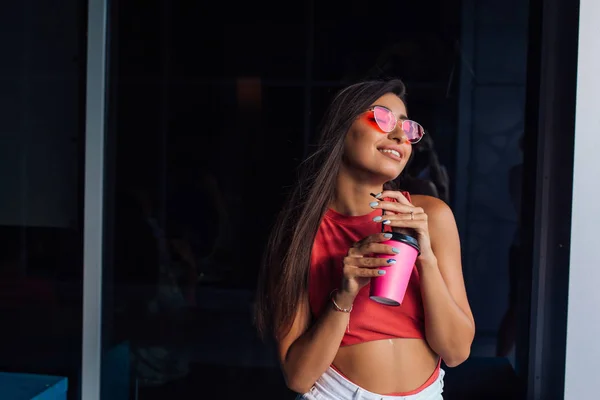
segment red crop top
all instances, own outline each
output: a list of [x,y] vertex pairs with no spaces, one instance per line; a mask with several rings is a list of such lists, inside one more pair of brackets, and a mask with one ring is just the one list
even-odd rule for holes
[[[329,295],[333,289],[339,288],[342,277],[343,259],[352,245],[365,237],[380,231],[381,224],[373,222],[373,218],[382,214],[382,210],[377,209],[367,215],[359,216],[346,216],[329,209],[320,225],[313,245],[309,278],[309,301],[312,313],[317,318],[321,315],[325,308],[330,306]],[[369,284],[361,289],[354,301],[349,325],[341,343],[341,347],[375,340],[395,338],[424,338],[424,314],[420,289],[420,280],[416,267],[414,269],[403,302],[400,306],[390,306],[379,304],[369,298]]]
[[[330,304],[329,296],[332,290],[338,288],[341,282],[343,259],[353,244],[369,235],[380,232],[381,225],[372,221],[375,216],[382,215],[382,210],[377,209],[367,215],[359,216],[346,216],[329,209],[321,223],[313,245],[309,278],[309,304],[314,317],[318,318]],[[403,302],[400,306],[390,306],[379,304],[369,298],[370,284],[361,289],[354,301],[349,325],[340,346],[346,346],[371,341],[394,338],[425,338],[424,325],[424,312],[420,289],[420,278],[415,265]],[[433,383],[438,378],[441,362],[439,358],[436,369],[427,381],[417,389],[404,393],[391,393],[387,395],[404,396],[416,394]],[[410,195],[406,192],[402,193],[410,200]],[[339,370],[332,365],[335,370],[341,374]]]

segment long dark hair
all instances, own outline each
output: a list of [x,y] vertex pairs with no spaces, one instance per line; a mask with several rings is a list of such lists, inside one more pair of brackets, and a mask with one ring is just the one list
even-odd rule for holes
[[255,308],[255,325],[263,339],[269,333],[276,339],[289,332],[301,297],[308,290],[308,274],[313,243],[320,223],[333,197],[341,161],[346,133],[356,118],[367,110],[373,102],[385,94],[392,93],[405,100],[405,87],[402,81],[397,79],[365,81],[348,86],[336,95],[327,110],[319,128],[319,141],[315,151],[300,166],[299,177],[277,219],[270,236],[259,275]]

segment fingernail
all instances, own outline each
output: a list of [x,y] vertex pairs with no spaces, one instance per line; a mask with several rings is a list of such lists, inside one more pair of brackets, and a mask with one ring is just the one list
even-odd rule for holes
[[[385,233],[383,236],[386,238],[392,238],[393,235],[390,233]],[[396,250],[395,248],[394,250]],[[398,250],[397,252],[399,252]]]
[[380,216],[376,216],[378,217],[374,217],[373,220],[374,222],[378,222],[382,220],[382,217]]
[[396,262],[396,260],[394,259],[388,259],[387,262],[389,264],[395,264]]
[[382,196],[382,192],[379,193],[375,195],[376,198],[380,198]]
[[397,254],[400,253],[400,250],[396,248],[392,248],[392,251]]
[[384,270],[379,270],[378,273],[380,275],[385,275],[386,273],[386,271]]
[[387,225],[391,224],[391,221],[389,220],[385,220],[384,219],[383,224]]
[[368,205],[373,208],[379,205],[379,203],[377,202],[372,202]]

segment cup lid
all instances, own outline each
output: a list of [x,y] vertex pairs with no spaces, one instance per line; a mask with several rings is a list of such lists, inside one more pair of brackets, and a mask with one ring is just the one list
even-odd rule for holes
[[388,240],[393,240],[398,241],[404,243],[413,247],[418,251],[420,251],[420,248],[417,240],[415,237],[397,232],[385,232],[392,234],[392,237]]

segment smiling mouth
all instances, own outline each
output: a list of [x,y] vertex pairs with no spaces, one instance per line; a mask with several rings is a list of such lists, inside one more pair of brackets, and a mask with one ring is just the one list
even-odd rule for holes
[[396,157],[397,158],[401,159],[402,157],[401,155],[398,151],[390,149],[380,149],[379,151],[382,153],[386,154],[390,154]]

